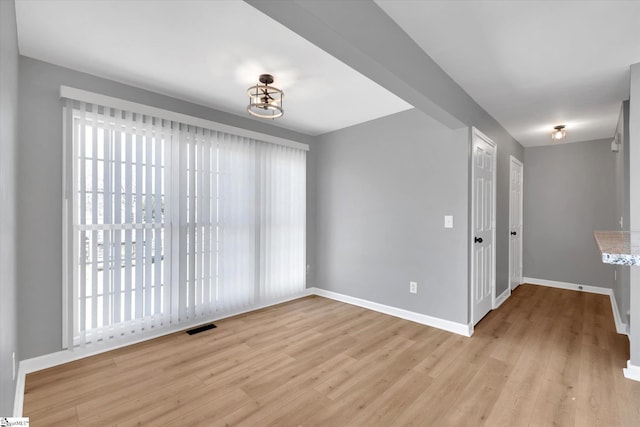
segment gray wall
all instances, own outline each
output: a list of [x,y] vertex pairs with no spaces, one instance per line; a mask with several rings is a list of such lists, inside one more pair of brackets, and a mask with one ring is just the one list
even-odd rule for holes
[[[62,310],[61,306],[62,248],[61,232],[62,216],[62,110],[59,95],[60,84],[91,91],[185,114],[310,144],[309,162],[313,164],[313,145],[314,138],[246,118],[229,114],[68,69],[21,56],[19,62],[19,146],[17,155],[18,167],[18,220],[17,269],[20,286],[18,292],[18,322],[20,338],[19,346],[21,358],[25,359],[61,350]],[[313,224],[315,211],[313,187],[310,183],[308,231],[307,241],[310,248],[314,246]],[[310,249],[310,263],[313,263],[313,251]],[[309,281],[312,286],[314,280],[311,276]]]
[[15,386],[12,376],[12,354],[17,351],[17,287],[15,254],[16,244],[16,202],[15,159],[18,142],[17,129],[18,91],[18,52],[14,1],[4,1],[0,2],[0,208],[0,375],[0,416],[9,416],[13,414]]
[[[469,140],[467,129],[452,131],[418,110],[404,112],[321,136],[318,141],[317,172],[318,261],[317,284],[321,288],[456,322],[467,324],[468,161]],[[446,230],[443,226],[444,215],[454,215],[454,228]],[[409,281],[418,281],[418,294],[409,294]]]
[[593,230],[614,230],[615,180],[615,154],[610,151],[611,139],[539,147],[529,147],[525,149],[524,188],[524,237],[523,244],[524,276],[532,278],[611,288],[613,280],[613,266],[602,263],[593,236]]
[[[626,101],[622,104],[618,123],[615,132],[619,147],[619,152],[614,154],[615,160],[615,178],[616,198],[615,200],[614,229],[618,229],[629,230],[629,220],[630,216],[629,209],[629,134],[629,101]],[[616,271],[616,278],[613,284],[614,295],[618,307],[620,318],[626,323],[628,322],[627,313],[629,309],[630,287],[630,266],[613,266]]]

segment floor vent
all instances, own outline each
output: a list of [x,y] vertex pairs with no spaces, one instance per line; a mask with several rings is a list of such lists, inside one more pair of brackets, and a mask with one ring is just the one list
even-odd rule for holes
[[211,323],[211,324],[204,325],[196,328],[191,329],[186,331],[189,335],[193,335],[199,333],[215,328],[216,328],[216,324]]

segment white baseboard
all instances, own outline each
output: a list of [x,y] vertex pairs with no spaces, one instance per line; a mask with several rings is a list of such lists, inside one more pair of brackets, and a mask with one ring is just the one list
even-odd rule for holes
[[628,361],[627,362],[627,367],[623,369],[624,377],[631,380],[640,381],[640,366],[632,365],[630,360]]
[[358,298],[318,288],[313,288],[313,294],[357,306],[411,321],[468,337],[472,335],[473,331],[472,325],[459,323],[422,314]]
[[16,389],[15,393],[14,402],[13,417],[18,418],[22,417],[23,408],[24,400],[24,395],[25,383],[26,375],[23,368],[19,364],[16,381]]
[[628,331],[627,324],[622,321],[616,301],[615,296],[612,291],[610,295],[612,310],[614,318],[617,333],[619,334],[628,335]]
[[550,287],[599,294],[609,296],[611,302],[613,315],[617,333],[627,335],[627,326],[621,319],[613,291],[612,289],[608,288],[564,282],[552,281],[549,280],[524,277],[522,282],[530,284]]
[[541,279],[525,277],[524,276],[523,281],[525,283],[544,286],[563,289],[580,291],[584,292],[607,295],[610,295],[613,291],[609,288],[599,287],[595,286],[578,284]]
[[496,297],[493,308],[494,310],[501,306],[507,299],[511,294],[510,289],[506,289],[502,294],[497,297]]

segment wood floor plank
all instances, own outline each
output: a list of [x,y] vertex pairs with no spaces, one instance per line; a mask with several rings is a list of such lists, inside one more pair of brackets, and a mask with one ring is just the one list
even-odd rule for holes
[[451,404],[465,387],[473,378],[477,373],[476,369],[467,369],[466,361],[462,358],[453,358],[453,362],[446,367],[441,374],[434,378],[429,387],[424,390],[406,409],[406,410],[393,421],[392,426],[400,426],[413,425],[417,426],[430,425],[436,425],[435,421],[442,418],[445,414],[454,408]]
[[387,426],[392,424],[431,384],[434,380],[427,375],[414,371],[409,372],[389,387],[376,399],[372,403],[366,412],[362,411],[353,417],[350,422],[354,425],[371,426]]
[[37,425],[57,427],[65,427],[79,424],[79,420],[77,416],[76,408],[73,406],[68,406],[59,410],[51,410],[41,413],[34,417],[37,421]]
[[339,399],[360,383],[364,379],[378,378],[378,376],[388,361],[412,346],[413,342],[403,337],[394,337],[383,346],[370,352],[366,358],[358,359],[360,362],[344,376],[337,381],[327,381],[314,388],[323,393],[329,398],[333,400]]
[[292,426],[407,426],[583,426],[598,425],[630,427],[640,425],[640,383],[625,379],[621,372],[629,357],[628,339],[616,333],[608,296],[521,284],[500,308],[488,314],[475,328],[474,337],[468,338],[317,296],[312,296],[215,322],[218,328],[191,336],[177,333],[30,374],[26,378],[24,412],[33,426],[77,425],[81,426],[138,425],[242,426],[269,425]]
[[513,371],[505,383],[493,410],[487,419],[487,424],[494,425],[521,425],[522,421],[532,418],[534,406],[540,392],[542,384],[541,380],[546,369],[549,358],[548,339],[554,326],[553,319],[541,318],[538,323],[532,323],[528,333],[527,339],[524,343],[526,350],[522,352],[514,366]]
[[275,387],[267,393],[260,396],[254,400],[238,408],[232,413],[220,420],[213,420],[212,424],[217,426],[236,425],[248,425],[255,424],[262,415],[262,411],[267,407],[273,408],[278,405],[282,407],[288,406],[288,402],[296,397],[295,392],[311,389],[315,385],[322,381],[328,376],[335,372],[338,368],[354,364],[357,361],[342,354],[338,354],[330,359],[310,369],[305,373],[297,377],[292,379],[279,387]]
[[467,339],[458,335],[451,334],[444,337],[439,337],[438,341],[434,342],[434,350],[413,369],[417,371],[427,373],[430,377],[436,378],[450,366],[455,360],[456,349],[460,348],[467,340]]
[[494,408],[498,397],[502,392],[504,385],[512,370],[513,366],[497,359],[489,358],[486,362],[461,392],[453,405],[453,410],[442,415],[442,423],[436,421],[437,424],[449,425],[482,425],[487,419],[489,415]]
[[190,376],[182,376],[152,383],[147,382],[143,383],[136,389],[131,388],[127,394],[122,394],[116,390],[106,393],[99,397],[82,403],[76,406],[78,421],[84,424],[104,425],[108,420],[122,420],[133,419],[138,415],[147,411],[149,407],[153,407],[159,402],[167,399],[166,389],[173,387],[183,390],[191,390],[202,385],[197,379]]
[[609,355],[607,351],[589,342],[585,344],[583,348],[584,356],[581,360],[580,369],[580,376],[577,395],[577,411],[576,424],[583,426],[603,426],[620,424],[615,397],[613,391],[615,384],[610,380]]
[[288,402],[285,412],[279,407],[275,410],[268,410],[260,412],[260,417],[256,425],[269,426],[295,426],[309,424],[309,418],[318,413],[324,412],[334,404],[325,396],[312,389],[305,389],[292,400]]

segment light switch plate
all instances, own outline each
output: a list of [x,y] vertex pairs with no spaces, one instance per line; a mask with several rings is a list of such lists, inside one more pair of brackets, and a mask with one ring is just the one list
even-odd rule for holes
[[445,215],[447,216],[444,216],[444,227],[447,228],[453,228],[453,216],[449,215]]

